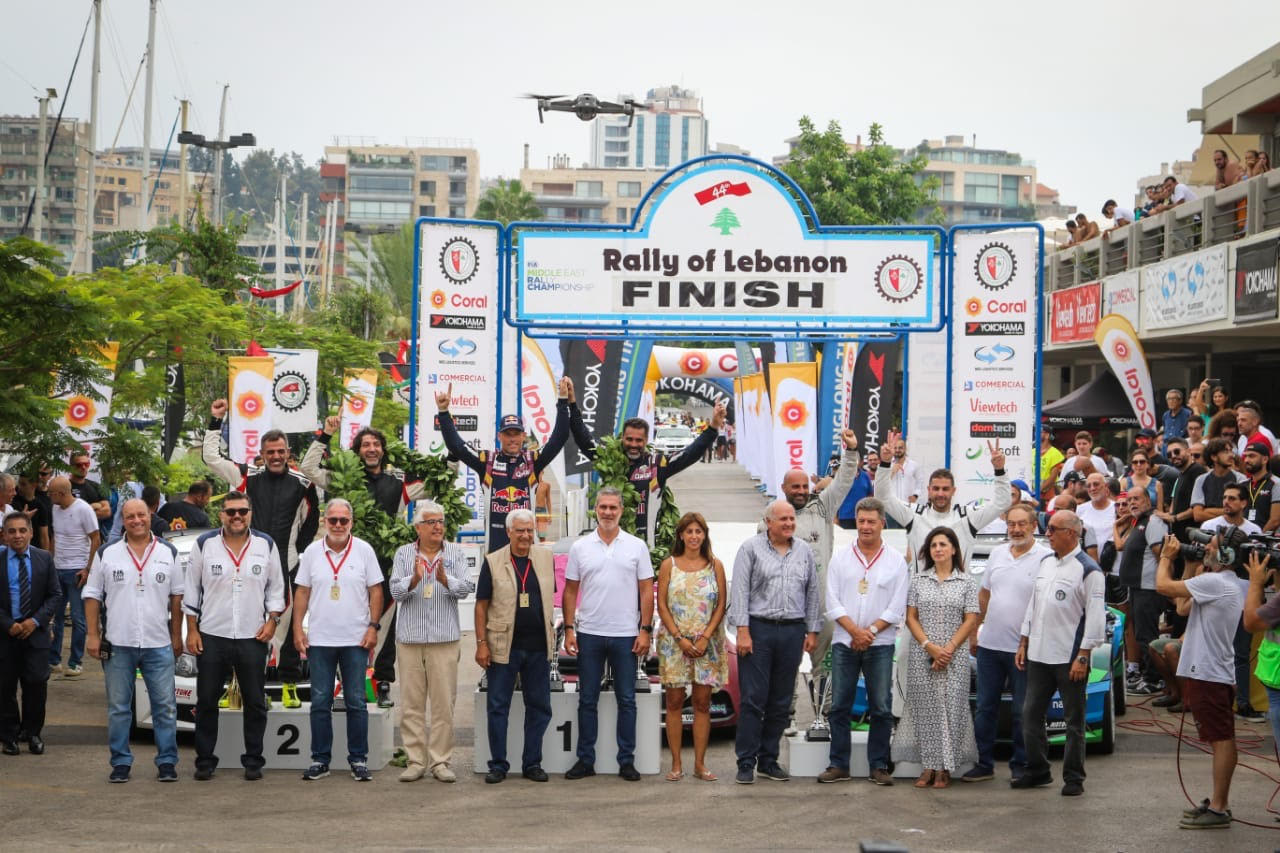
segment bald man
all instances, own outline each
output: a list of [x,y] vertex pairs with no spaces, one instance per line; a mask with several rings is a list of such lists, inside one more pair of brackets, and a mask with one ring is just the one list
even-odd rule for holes
[[86,618],[80,590],[84,586],[100,544],[100,533],[97,515],[90,504],[74,495],[71,480],[64,476],[58,476],[49,483],[48,492],[52,505],[51,518],[53,533],[51,545],[55,567],[63,595],[70,603],[72,619],[72,636],[65,670],[61,665],[63,621],[61,614],[51,622],[50,666],[53,673],[61,673],[66,679],[81,676],[86,639]]

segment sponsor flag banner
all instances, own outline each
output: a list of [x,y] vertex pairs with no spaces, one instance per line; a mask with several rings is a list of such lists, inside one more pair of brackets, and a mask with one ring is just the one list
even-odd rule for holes
[[275,363],[272,390],[272,397],[275,410],[272,426],[287,433],[310,432],[316,428],[318,421],[318,411],[315,391],[318,368],[318,350],[307,350],[267,349]]
[[168,461],[171,457],[181,434],[185,413],[185,379],[181,348],[174,346],[171,356],[174,360],[166,365],[166,401],[162,434],[162,458]]
[[1140,278],[1140,271],[1132,270],[1106,277],[1103,281],[1103,307],[1102,316],[1118,314],[1124,317],[1136,329],[1141,323],[1139,306]]
[[[523,337],[520,378],[521,410],[526,431],[534,437],[540,447],[545,446],[554,428],[558,390],[554,371],[539,343],[530,337]],[[563,491],[565,472],[565,454],[561,453],[545,470],[558,482]],[[584,398],[582,387],[575,384],[578,401],[582,402]]]
[[820,426],[819,431],[818,459],[823,461],[825,474],[826,460],[830,458],[833,450],[840,447],[840,431],[843,426],[848,397],[843,393],[842,380],[844,342],[832,341],[817,346],[819,369]]
[[762,372],[744,378],[745,383],[753,389],[754,405],[750,407],[753,415],[752,421],[754,428],[750,440],[751,452],[756,461],[756,476],[765,487],[766,493],[775,494],[776,485],[772,472],[774,467],[771,442],[773,418],[766,375]]
[[812,362],[791,362],[771,365],[769,372],[770,398],[772,402],[772,419],[771,454],[773,461],[772,478],[767,484],[774,494],[780,494],[780,481],[788,470],[801,470],[807,476],[819,472],[817,453],[817,364]]
[[[951,333],[950,444],[947,462],[955,477],[959,502],[989,498],[993,474],[989,449],[999,442],[1010,478],[1032,482],[1038,467],[1035,463],[1036,439],[1038,321],[1041,315],[1037,287],[1038,251],[1036,233],[1029,229],[994,232],[954,231],[953,322]],[[930,403],[918,395],[913,375],[913,411]]]
[[377,383],[377,369],[347,369],[344,373],[344,384],[343,401],[340,418],[341,447],[350,448],[354,437],[361,430],[370,426],[375,402]]
[[1180,327],[1226,318],[1227,314],[1227,246],[1222,245],[1145,266],[1141,271],[1144,313],[1143,330]]
[[230,390],[228,406],[228,449],[230,459],[238,463],[251,463],[259,451],[262,434],[270,430],[273,420],[272,386],[274,375],[274,358],[267,356],[234,356],[228,358],[229,384]]
[[1237,249],[1234,282],[1234,321],[1238,323],[1253,322],[1277,318],[1277,248],[1280,244],[1280,240],[1273,239]]
[[[92,382],[94,396],[75,392],[66,392],[59,395],[65,402],[65,409],[60,423],[78,442],[91,443],[101,432],[102,422],[109,414],[114,385],[110,378],[106,382]],[[109,341],[100,347],[97,360],[109,377],[114,375],[119,351],[119,342]]]
[[645,380],[641,394],[639,408],[636,416],[648,423],[650,437],[655,433],[656,407],[656,392],[657,384],[656,380]]
[[1049,315],[1050,341],[1057,344],[1091,341],[1101,315],[1102,287],[1099,281],[1050,292],[1050,311]]
[[863,342],[859,348],[854,366],[848,412],[849,427],[858,436],[859,452],[865,455],[873,450],[879,451],[886,438],[893,419],[893,391],[899,348],[899,340]]
[[[559,343],[565,372],[573,383],[577,402],[585,424],[596,440],[612,435],[615,431],[623,346],[623,342],[618,340],[564,340]],[[566,474],[578,474],[594,469],[593,463],[571,440],[566,449]]]
[[[436,423],[436,393],[452,388],[450,411],[461,438],[475,451],[492,449],[498,414],[498,343],[501,326],[498,308],[498,227],[435,222],[418,224],[419,324],[417,342],[417,387],[414,447],[425,453],[442,454],[446,451]],[[503,372],[503,384],[512,395],[506,402],[508,410],[516,410],[514,369]],[[504,360],[516,365],[516,335],[511,334]],[[483,531],[483,523],[474,528]]]
[[1145,355],[1134,329],[1126,319],[1117,315],[1108,315],[1099,323],[1095,333],[1095,340],[1109,366],[1118,379],[1128,398],[1138,421],[1139,428],[1156,430],[1158,426],[1151,376]]

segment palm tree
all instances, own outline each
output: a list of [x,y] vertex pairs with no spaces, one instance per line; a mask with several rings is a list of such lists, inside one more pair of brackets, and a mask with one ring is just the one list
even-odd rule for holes
[[487,189],[477,204],[475,215],[477,219],[496,221],[506,225],[513,221],[528,221],[541,219],[543,213],[537,206],[534,195],[522,187],[520,180],[505,180],[499,179],[497,184]]

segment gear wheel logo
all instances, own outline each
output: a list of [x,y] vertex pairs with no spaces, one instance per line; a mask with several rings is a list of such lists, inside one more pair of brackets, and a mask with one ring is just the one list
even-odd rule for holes
[[289,413],[299,411],[308,401],[311,391],[309,382],[303,374],[295,371],[285,371],[276,377],[273,384],[273,397],[278,410]]
[[1009,284],[1017,270],[1016,260],[1010,247],[1003,243],[993,242],[983,247],[975,261],[975,275],[982,286],[993,291],[1001,290]]
[[923,278],[922,271],[915,261],[905,255],[892,255],[881,262],[876,272],[876,289],[887,302],[902,304],[911,301],[919,291]]
[[465,237],[454,237],[446,242],[441,251],[439,259],[440,268],[445,277],[455,284],[460,285],[465,284],[473,278],[479,267],[478,253],[473,243]]

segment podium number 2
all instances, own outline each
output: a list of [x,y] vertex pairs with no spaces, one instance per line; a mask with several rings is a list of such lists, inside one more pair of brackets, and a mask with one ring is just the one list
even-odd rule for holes
[[563,749],[566,753],[572,751],[572,720],[566,720],[562,725],[555,728],[556,731],[561,731],[564,733],[563,738]]
[[277,735],[286,739],[280,745],[277,751],[277,755],[296,755],[301,751],[293,745],[298,741],[300,733],[297,726],[292,724],[284,724],[279,727]]

